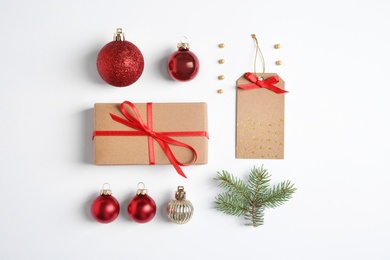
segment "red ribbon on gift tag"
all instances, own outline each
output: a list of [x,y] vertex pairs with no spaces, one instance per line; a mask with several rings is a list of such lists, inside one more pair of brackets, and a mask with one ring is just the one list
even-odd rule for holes
[[245,89],[243,90],[248,90],[258,88],[265,88],[274,92],[278,94],[288,93],[289,92],[282,89],[281,89],[274,85],[278,83],[279,82],[279,78],[275,75],[270,77],[266,79],[258,78],[255,74],[247,72],[244,77],[249,81],[252,83],[250,84],[238,85],[238,88]]
[[[153,140],[156,140],[171,163],[179,174],[184,177],[187,178],[182,170],[179,166],[187,166],[196,162],[198,156],[196,151],[192,146],[176,140],[169,136],[185,136],[189,137],[194,136],[204,136],[209,138],[207,131],[193,131],[171,132],[159,132],[153,131],[152,112],[152,103],[147,103],[147,123],[145,124],[142,119],[136,106],[132,103],[128,101],[124,101],[120,106],[120,111],[125,117],[125,118],[109,113],[112,119],[117,122],[137,130],[138,131],[122,130],[102,130],[94,131],[93,138],[96,136],[147,136],[148,140],[149,162],[151,165],[155,164],[154,153],[154,144]],[[170,145],[180,146],[190,150],[193,154],[193,160],[189,163],[182,163],[178,161],[170,148]],[[135,117],[126,109],[126,105],[130,107],[135,116]]]

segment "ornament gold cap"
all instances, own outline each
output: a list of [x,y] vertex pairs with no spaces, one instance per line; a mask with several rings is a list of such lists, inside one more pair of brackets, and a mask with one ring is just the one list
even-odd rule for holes
[[175,194],[175,199],[178,200],[185,200],[186,198],[186,193],[184,189],[184,186],[178,186],[177,190]]
[[104,189],[102,190],[101,190],[100,194],[103,195],[112,195],[112,191],[108,189]]
[[190,46],[188,42],[187,43],[188,39],[186,36],[182,36],[181,40],[180,41],[177,45],[177,48],[180,50],[189,50]]
[[118,28],[117,27],[116,32],[113,37],[113,40],[116,41],[125,41],[125,35],[122,31],[122,28]]
[[103,184],[103,188],[100,192],[100,195],[112,195],[112,190],[111,192],[109,183],[105,183]]
[[181,42],[177,44],[177,48],[179,49],[183,49],[188,50],[190,48],[190,44],[185,42]]

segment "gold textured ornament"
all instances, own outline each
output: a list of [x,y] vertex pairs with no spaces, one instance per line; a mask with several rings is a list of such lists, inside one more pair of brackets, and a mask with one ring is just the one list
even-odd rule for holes
[[192,217],[193,216],[194,208],[192,204],[189,200],[186,200],[186,193],[183,186],[178,186],[177,190],[175,194],[175,200],[173,200],[168,203],[167,210],[167,214],[170,220],[175,223],[178,224],[184,224],[188,222]]

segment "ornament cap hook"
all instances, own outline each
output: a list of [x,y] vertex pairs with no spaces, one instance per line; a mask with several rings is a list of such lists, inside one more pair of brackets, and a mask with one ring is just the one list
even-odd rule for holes
[[113,40],[116,41],[125,41],[125,35],[122,31],[122,28],[118,28],[117,27],[116,32],[113,37]]
[[139,182],[137,186],[138,190],[137,188],[137,193],[135,194],[139,195],[143,195],[147,194],[147,189],[145,189],[145,184],[143,182]]
[[189,50],[190,46],[190,44],[188,42],[188,38],[186,36],[182,36],[182,38],[178,44],[177,43],[177,48],[180,49],[185,50]]
[[184,189],[184,186],[178,186],[177,191],[175,194],[175,199],[180,200],[185,200],[186,198],[186,193]]
[[103,188],[100,192],[101,195],[112,195],[112,192],[110,188],[110,184],[108,183],[104,183],[103,186]]

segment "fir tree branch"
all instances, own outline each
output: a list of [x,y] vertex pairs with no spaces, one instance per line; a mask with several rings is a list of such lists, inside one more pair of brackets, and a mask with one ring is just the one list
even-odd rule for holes
[[227,214],[237,216],[241,216],[249,213],[251,211],[245,205],[242,200],[237,200],[237,198],[227,192],[220,194],[216,197],[216,209],[217,209]]
[[226,189],[227,191],[232,193],[233,196],[237,196],[239,198],[243,199],[249,203],[252,201],[250,195],[251,193],[246,184],[240,179],[234,176],[226,171],[222,171],[222,173],[218,172],[218,176],[214,179],[219,181],[221,181],[220,182],[219,186]]
[[246,221],[245,225],[249,225],[256,227],[264,224],[264,212],[265,208],[274,208],[279,206],[290,199],[296,190],[295,186],[289,180],[282,182],[275,186],[269,188],[270,176],[266,169],[254,167],[250,172],[248,184],[230,174],[226,171],[218,172],[217,177],[213,179],[220,181],[219,186],[227,190],[223,193],[214,198],[216,199],[215,205],[216,209],[230,215],[243,216]]
[[249,213],[245,214],[245,216],[244,218],[248,221],[245,225],[256,227],[263,225],[264,221],[264,207],[257,207],[252,209],[255,209]]
[[252,203],[253,205],[257,205],[262,201],[262,197],[261,195],[267,191],[269,184],[270,180],[270,176],[265,168],[264,170],[263,167],[259,168],[254,167],[251,171],[249,175],[249,179],[248,184],[249,182],[249,188],[253,197],[252,199]]
[[280,183],[276,186],[274,186],[271,188],[264,194],[262,202],[258,205],[262,205],[268,208],[275,208],[280,206],[291,198],[296,189],[292,183],[288,180]]

